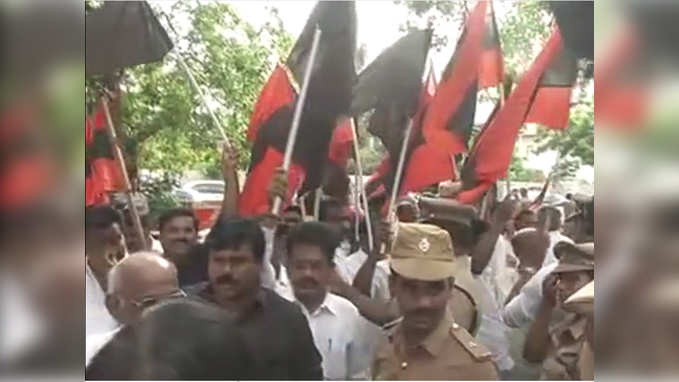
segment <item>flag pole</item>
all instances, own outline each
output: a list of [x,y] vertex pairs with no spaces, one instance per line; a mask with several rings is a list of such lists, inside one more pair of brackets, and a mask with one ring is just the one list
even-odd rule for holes
[[[368,245],[371,253],[373,250],[373,234],[366,192],[363,183],[363,171],[360,157],[358,139],[355,123],[353,118],[351,118],[351,126],[357,173],[357,178],[356,183],[360,190],[361,198],[363,202],[363,206],[368,237]],[[356,207],[359,207],[357,202]]]
[[321,186],[314,191],[314,217],[316,221],[320,220],[320,205],[323,192]]
[[139,239],[140,239],[144,249],[148,249],[149,244],[144,234],[139,213],[132,196],[132,189],[122,151],[117,142],[117,138],[110,113],[108,102],[104,94],[101,98],[101,100],[107,123],[107,133],[113,153],[121,171],[123,177],[125,192],[131,213],[134,227]]
[[[287,174],[289,169],[296,140],[301,116],[310,80],[312,70],[315,60],[322,31],[316,26],[310,53],[306,68],[302,87],[295,108],[291,127],[288,136],[283,163],[283,168]],[[277,216],[281,207],[282,201],[280,197],[276,197],[273,202],[272,213]]]
[[[390,222],[393,220],[393,216],[395,212],[394,209],[400,186],[401,178],[405,161],[406,152],[408,147],[410,137],[413,126],[413,119],[410,117],[404,136],[404,138],[399,156],[399,160],[397,166],[395,176],[388,208],[387,220]],[[386,242],[381,242],[380,253],[385,253],[386,249]]]
[[388,216],[390,218],[394,212],[394,208],[398,195],[403,169],[405,162],[405,158],[413,125],[413,121],[410,117],[405,133],[404,138],[399,156],[399,159],[394,179],[394,183],[392,189],[388,211],[389,211]]

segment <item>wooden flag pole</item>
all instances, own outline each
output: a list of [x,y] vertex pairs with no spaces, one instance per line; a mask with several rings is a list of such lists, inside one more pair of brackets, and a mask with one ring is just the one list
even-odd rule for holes
[[134,202],[132,195],[132,190],[122,151],[118,145],[116,133],[113,124],[105,94],[101,99],[107,123],[107,133],[113,153],[121,171],[123,177],[125,190],[124,191],[126,195],[131,213],[134,227],[139,239],[140,239],[144,249],[149,249],[149,244],[146,237],[145,237],[138,210]]
[[[358,139],[356,128],[353,118],[351,120],[351,126],[355,156],[357,173],[357,178],[356,183],[360,191],[361,198],[363,202],[363,207],[365,215],[365,220],[367,229],[368,239],[369,240],[368,245],[371,253],[373,250],[373,234],[368,204],[367,195],[363,183],[363,171],[360,157]],[[355,207],[358,208],[358,203]]]
[[320,206],[323,193],[321,186],[314,191],[314,219],[317,221],[321,220],[320,219]]
[[[304,105],[313,66],[315,61],[322,31],[317,25],[315,31],[313,38],[311,49],[305,72],[303,83],[295,108],[291,127],[288,136],[283,164],[283,168],[286,173],[289,169],[296,140],[302,111]],[[282,201],[280,197],[276,197],[273,203],[272,212],[274,215],[278,215],[281,207]]]

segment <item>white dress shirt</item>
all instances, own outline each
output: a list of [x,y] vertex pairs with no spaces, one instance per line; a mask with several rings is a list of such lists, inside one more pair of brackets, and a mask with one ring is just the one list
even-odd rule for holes
[[[340,277],[349,284],[353,284],[356,275],[368,257],[368,254],[361,249],[348,256],[342,257],[335,257],[336,268]],[[381,302],[388,302],[390,299],[389,282],[389,266],[387,260],[377,262],[371,285],[371,297]]]
[[119,331],[121,327],[118,327],[108,332],[94,334],[86,337],[86,356],[85,363],[86,367],[89,365],[92,359],[115,335]]
[[118,327],[118,323],[110,314],[105,303],[105,293],[88,265],[86,264],[86,336],[97,334],[106,333],[111,331]]
[[511,243],[506,239],[504,235],[500,235],[497,240],[491,257],[487,265],[479,277],[488,290],[495,302],[496,306],[501,307],[504,303],[512,288],[519,278],[518,272],[513,268],[508,265],[507,258],[514,255],[512,250]]
[[285,296],[299,306],[309,322],[310,329],[314,338],[314,342],[323,359],[322,363],[325,380],[363,380],[368,379],[372,355],[364,354],[365,342],[360,336],[360,328],[364,325],[366,320],[362,317],[355,306],[346,299],[328,292],[323,302],[314,312],[309,312],[303,304],[293,297]]
[[542,285],[545,279],[557,266],[559,262],[553,262],[544,266],[530,278],[528,282],[523,286],[518,294],[503,308],[502,317],[506,325],[513,328],[520,328],[534,321],[537,316],[543,296]]

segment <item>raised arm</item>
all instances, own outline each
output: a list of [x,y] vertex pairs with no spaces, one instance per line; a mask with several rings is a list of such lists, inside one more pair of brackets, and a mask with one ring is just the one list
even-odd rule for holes
[[473,249],[471,258],[472,260],[471,269],[473,274],[481,274],[489,262],[494,252],[496,244],[504,230],[506,225],[513,218],[518,202],[508,195],[500,204],[493,215],[490,229],[486,232],[482,234],[480,239]]

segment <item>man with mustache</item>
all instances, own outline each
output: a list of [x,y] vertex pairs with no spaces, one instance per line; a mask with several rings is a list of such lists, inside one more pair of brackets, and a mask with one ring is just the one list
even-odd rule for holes
[[363,344],[360,330],[366,323],[352,303],[340,296],[330,293],[328,284],[333,272],[333,261],[339,240],[327,223],[306,222],[298,225],[291,230],[287,241],[288,257],[288,272],[293,288],[294,296],[285,296],[297,304],[302,310],[309,322],[316,346],[321,353],[323,360],[324,379],[329,380],[344,380],[367,379],[368,375],[369,361],[368,357],[362,356]]
[[455,323],[448,307],[455,281],[454,276],[457,270],[452,241],[447,231],[430,224],[400,223],[390,253],[391,274],[390,285],[403,318],[376,353],[373,365],[373,380],[498,380],[498,374],[491,360],[491,353],[474,339],[461,325]]
[[578,290],[594,280],[594,243],[575,244],[566,242],[559,242],[554,249],[555,255],[558,260],[558,265],[550,275],[543,281],[543,297],[539,312],[531,327],[524,346],[524,358],[530,362],[542,362],[541,380],[571,380],[579,378],[578,363],[586,339],[587,317],[579,313],[567,313],[563,308],[565,301]]
[[258,223],[250,219],[221,219],[213,228],[207,238],[205,244],[209,257],[207,266],[209,281],[196,287],[197,293],[201,298],[217,304],[231,314],[244,335],[248,347],[247,351],[254,355],[256,368],[253,378],[260,380],[320,380],[323,376],[321,357],[314,344],[307,320],[297,305],[286,300],[273,291],[261,286],[261,272],[266,244],[264,234]]
[[206,268],[207,268],[205,255],[198,244],[198,220],[192,210],[183,208],[175,208],[167,211],[160,216],[158,221],[160,234],[159,239],[163,249],[163,256],[176,265],[178,272],[178,278],[179,282],[182,287],[202,282],[207,280]]

